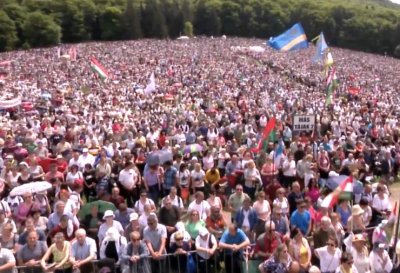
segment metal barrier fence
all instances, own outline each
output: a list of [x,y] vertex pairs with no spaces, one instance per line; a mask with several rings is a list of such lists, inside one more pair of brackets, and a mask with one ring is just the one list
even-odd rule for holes
[[[258,265],[263,261],[259,260],[249,260],[250,248],[243,252],[236,252],[232,254],[229,250],[222,251],[217,249],[214,255],[208,259],[204,259],[199,256],[197,251],[190,251],[185,254],[167,254],[163,255],[157,260],[149,256],[137,263],[125,263],[119,264],[110,259],[102,260],[93,260],[90,264],[80,271],[75,271],[71,268],[58,270],[57,273],[106,273],[193,273],[258,273]],[[44,272],[40,266],[26,267],[28,266],[17,266],[16,268],[18,273],[39,273]],[[102,269],[106,267],[108,269]]]

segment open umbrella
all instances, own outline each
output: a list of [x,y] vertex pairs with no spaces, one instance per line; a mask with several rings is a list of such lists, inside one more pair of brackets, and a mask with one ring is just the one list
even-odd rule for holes
[[199,152],[203,151],[203,147],[201,145],[197,144],[192,144],[185,146],[185,148],[183,150],[184,154],[188,154],[192,153]]
[[16,187],[11,190],[10,195],[10,196],[14,197],[15,196],[23,195],[27,193],[36,193],[47,190],[52,188],[52,185],[49,183],[45,181],[36,181],[38,182],[33,182],[21,185]]
[[83,219],[92,212],[91,211],[91,210],[93,206],[97,206],[98,210],[99,213],[103,215],[106,210],[110,210],[115,211],[116,209],[115,205],[113,203],[105,201],[99,200],[97,201],[96,201],[88,203],[81,207],[81,208],[78,213],[78,215],[79,219]]
[[152,152],[147,158],[146,163],[151,166],[163,164],[168,161],[172,161],[173,159],[172,153],[168,151],[154,151],[156,152]]

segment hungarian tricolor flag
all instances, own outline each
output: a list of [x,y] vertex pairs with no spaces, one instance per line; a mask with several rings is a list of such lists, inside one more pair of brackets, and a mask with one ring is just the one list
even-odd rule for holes
[[342,181],[340,181],[339,186],[332,192],[326,196],[323,200],[321,204],[321,207],[328,208],[333,208],[337,203],[339,199],[339,196],[343,195],[345,193],[350,195],[350,197],[353,191],[353,178],[350,176],[338,176],[342,178]]
[[262,136],[256,148],[253,148],[252,151],[253,153],[257,153],[262,150],[265,142],[269,140],[271,133],[274,133],[274,131],[276,124],[276,120],[273,116],[268,122],[262,134]]
[[107,71],[95,57],[92,57],[91,60],[90,65],[93,71],[94,72],[104,81],[109,78],[109,75]]

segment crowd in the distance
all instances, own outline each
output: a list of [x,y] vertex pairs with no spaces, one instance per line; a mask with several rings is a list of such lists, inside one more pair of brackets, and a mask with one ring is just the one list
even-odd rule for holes
[[[1,91],[11,95],[3,100],[19,96],[35,108],[3,109],[0,130],[0,188],[3,198],[0,204],[0,272],[13,272],[18,264],[24,272],[84,273],[116,271],[135,273],[172,272],[183,273],[218,272],[235,273],[260,271],[264,273],[304,272],[341,273],[388,273],[398,269],[398,261],[391,259],[397,254],[394,230],[397,210],[390,200],[390,185],[396,180],[400,163],[399,129],[396,91],[399,87],[399,62],[393,59],[333,49],[343,81],[330,108],[325,106],[324,82],[319,67],[310,63],[311,50],[281,55],[267,49],[265,53],[232,51],[230,47],[253,45],[255,40],[202,38],[188,41],[148,41],[77,45],[78,57],[77,61],[54,57],[52,49],[5,53],[0,57],[12,60],[11,66],[1,68]],[[314,132],[297,132],[293,130],[293,114],[316,115],[316,126]],[[88,55],[95,55],[109,71],[110,79],[103,83],[88,69]],[[342,193],[336,202],[326,202],[325,198],[346,178],[351,177],[353,190],[349,197]],[[17,186],[46,180],[52,187],[45,191],[27,191],[15,196],[9,193]],[[256,148],[269,121],[275,117],[276,123],[261,151]],[[145,95],[147,79],[155,71],[157,90]],[[348,94],[346,87],[358,87],[360,94]]]

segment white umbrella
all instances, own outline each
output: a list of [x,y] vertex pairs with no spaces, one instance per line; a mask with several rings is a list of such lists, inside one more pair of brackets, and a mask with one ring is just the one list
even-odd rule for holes
[[52,186],[49,182],[43,181],[39,181],[37,182],[33,182],[21,185],[16,187],[11,190],[10,195],[10,196],[14,197],[15,196],[23,195],[27,193],[36,193],[44,191],[52,188]]

